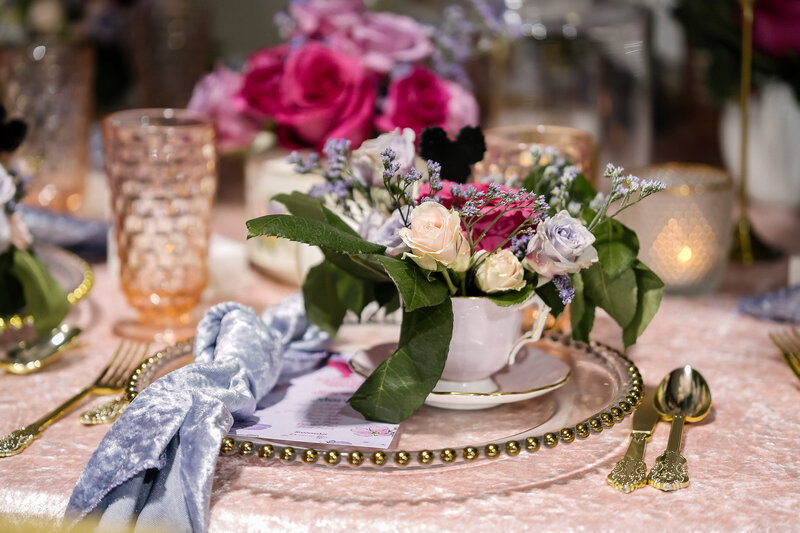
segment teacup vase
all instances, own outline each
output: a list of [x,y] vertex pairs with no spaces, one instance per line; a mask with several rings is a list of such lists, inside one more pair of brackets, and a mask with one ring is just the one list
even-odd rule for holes
[[[484,297],[452,297],[454,321],[452,338],[450,343],[448,356],[438,388],[443,387],[450,390],[462,390],[466,392],[493,392],[496,387],[490,376],[507,366],[513,364],[517,354],[521,347],[540,338],[548,316],[550,308],[535,294],[523,303],[510,306],[501,306]],[[523,321],[523,309],[536,305],[538,312],[530,330],[520,334]]]

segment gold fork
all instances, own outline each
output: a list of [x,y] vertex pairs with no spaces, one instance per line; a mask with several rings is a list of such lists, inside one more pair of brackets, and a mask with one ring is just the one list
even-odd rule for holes
[[776,346],[781,351],[785,361],[800,380],[800,333],[795,327],[788,330],[781,332],[770,333],[769,337]]
[[32,424],[19,429],[0,439],[0,458],[12,456],[21,453],[35,439],[39,437],[43,430],[72,409],[81,399],[90,394],[115,394],[121,392],[131,372],[148,351],[149,346],[138,343],[127,343],[123,340],[118,347],[109,363],[95,381],[59,406]]

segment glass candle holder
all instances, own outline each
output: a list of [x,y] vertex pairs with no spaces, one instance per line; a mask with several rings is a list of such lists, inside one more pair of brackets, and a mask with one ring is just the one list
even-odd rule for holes
[[22,174],[31,177],[29,192],[25,199],[26,203],[56,211],[75,211],[80,208],[88,175],[88,140],[93,111],[93,86],[94,64],[93,52],[90,47],[66,42],[36,41],[25,45],[0,47],[0,96],[10,116],[23,119],[29,127],[25,141],[13,155],[11,164],[19,168]]
[[660,276],[668,292],[693,294],[713,291],[722,280],[730,246],[732,209],[734,196],[731,178],[724,170],[707,165],[683,163],[668,163],[637,170],[633,173],[643,179],[659,179],[666,183],[667,189],[624,211],[619,217],[621,221],[636,231],[640,242],[639,258]]
[[138,320],[125,320],[115,323],[114,332],[123,337],[172,341],[192,335],[194,330],[190,312],[199,301],[207,282],[208,243],[212,208],[217,179],[214,126],[204,115],[184,110],[162,109],[143,109],[113,113],[102,122],[107,172],[110,186],[115,237],[120,264],[120,284],[130,305],[139,312]]
[[524,179],[530,172],[533,162],[530,150],[533,145],[551,146],[561,152],[591,180],[593,172],[593,140],[591,135],[584,131],[570,127],[547,125],[521,125],[499,127],[486,130],[485,139],[487,150],[483,160],[474,166],[474,174],[478,179],[491,175],[502,175],[506,182],[512,182]]

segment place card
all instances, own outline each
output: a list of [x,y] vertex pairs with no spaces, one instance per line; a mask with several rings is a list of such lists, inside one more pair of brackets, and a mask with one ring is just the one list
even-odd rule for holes
[[392,424],[368,421],[347,404],[347,400],[363,382],[364,378],[352,372],[344,356],[333,354],[325,366],[316,371],[293,379],[290,383],[278,385],[265,397],[252,417],[234,422],[229,434],[238,437],[332,445],[343,445],[364,448],[387,449],[398,431],[398,424]]

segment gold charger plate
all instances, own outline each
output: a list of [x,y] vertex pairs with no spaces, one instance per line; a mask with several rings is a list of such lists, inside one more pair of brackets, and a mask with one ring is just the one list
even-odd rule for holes
[[[78,256],[73,253],[58,247],[50,245],[34,245],[34,252],[41,261],[50,268],[50,272],[66,291],[68,302],[73,305],[85,297],[93,285],[94,277],[90,265]],[[9,330],[19,330],[24,327],[33,325],[33,318],[28,314],[20,313],[7,316],[0,316],[0,333]]]
[[[419,470],[435,467],[475,464],[506,458],[524,457],[567,446],[581,446],[581,442],[591,437],[595,439],[631,414],[640,401],[643,388],[641,376],[636,366],[621,353],[603,344],[577,342],[562,333],[547,333],[535,346],[569,364],[572,373],[569,381],[562,387],[545,396],[479,411],[454,411],[425,406],[402,424],[391,447],[386,450],[369,450],[273,441],[227,436],[221,443],[221,455],[238,455],[264,461],[301,465],[315,465],[353,470]],[[189,362],[192,352],[193,338],[160,351],[143,362],[132,375],[125,392],[128,401],[166,370]]]

